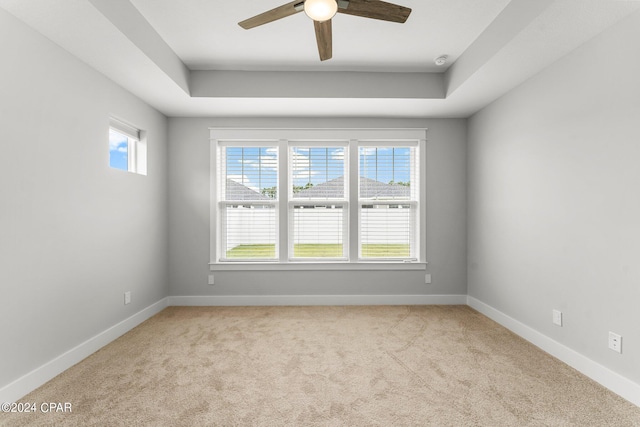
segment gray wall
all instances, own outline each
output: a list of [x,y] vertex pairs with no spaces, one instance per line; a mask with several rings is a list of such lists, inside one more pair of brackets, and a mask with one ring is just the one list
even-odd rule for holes
[[[469,124],[468,169],[468,283],[470,295],[634,381],[640,383],[640,211],[640,59],[637,42],[640,38],[640,14],[636,13],[559,61],[471,118]],[[618,354],[606,348],[608,330],[623,335],[623,355]],[[561,328],[551,324],[551,313],[554,308],[564,312],[565,325]]]
[[[168,292],[167,269],[168,226],[167,213],[166,118],[5,12],[0,9],[0,50],[2,57],[0,76],[0,322],[3,327],[0,349],[0,388],[166,296]],[[110,114],[117,115],[148,131],[148,177],[110,169],[108,165],[108,122]],[[132,304],[123,306],[123,292],[132,291]]]
[[[228,295],[427,295],[431,294],[466,295],[466,194],[465,187],[466,149],[466,120],[457,119],[409,120],[343,119],[222,119],[170,118],[169,123],[170,262],[169,266],[170,296]],[[427,251],[428,269],[434,279],[431,285],[424,285],[424,272],[327,271],[314,273],[289,271],[269,272],[215,272],[216,286],[207,285],[209,270],[209,202],[210,156],[209,127],[393,127],[427,127]]]

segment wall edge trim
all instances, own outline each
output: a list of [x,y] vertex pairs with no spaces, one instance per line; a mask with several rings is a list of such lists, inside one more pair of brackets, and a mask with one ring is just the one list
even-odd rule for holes
[[493,320],[529,342],[580,372],[591,379],[635,405],[640,407],[640,385],[547,336],[525,324],[511,317],[489,305],[471,296],[467,296],[467,305]]
[[168,299],[165,297],[81,343],[8,384],[0,388],[0,402],[15,402],[63,372],[129,331],[167,307]]
[[170,306],[295,306],[350,305],[466,305],[466,295],[269,295],[227,295],[223,296],[168,296]]
[[330,305],[467,305],[496,322],[635,405],[640,407],[640,385],[596,362],[487,304],[471,296],[463,295],[275,295],[271,296],[251,295],[231,295],[227,296],[168,296],[134,314],[10,383],[0,388],[0,402],[15,402],[24,396],[121,336],[169,306],[290,306],[311,305],[315,306]]

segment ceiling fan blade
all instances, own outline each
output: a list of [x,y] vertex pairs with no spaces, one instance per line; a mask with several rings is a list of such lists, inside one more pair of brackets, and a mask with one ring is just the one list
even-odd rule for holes
[[298,13],[304,9],[304,0],[296,0],[245,20],[238,23],[243,29],[249,29]]
[[317,21],[314,21],[314,25],[319,53],[321,61],[324,61],[332,58],[332,22],[330,18],[329,20],[321,22]]
[[412,9],[398,5],[378,0],[348,0],[348,7],[341,7],[337,10],[340,13],[363,17],[399,23],[405,23],[411,12]]

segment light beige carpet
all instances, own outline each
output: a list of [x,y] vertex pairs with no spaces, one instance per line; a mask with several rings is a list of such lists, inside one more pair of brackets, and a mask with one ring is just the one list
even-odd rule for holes
[[466,306],[355,306],[347,307],[170,307],[25,397],[21,402],[71,402],[72,414],[0,414],[1,425],[158,426],[508,426],[640,426],[640,409],[609,391]]

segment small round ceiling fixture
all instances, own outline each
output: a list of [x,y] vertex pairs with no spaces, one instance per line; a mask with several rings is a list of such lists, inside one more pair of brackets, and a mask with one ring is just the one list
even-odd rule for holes
[[440,66],[442,66],[446,64],[448,59],[447,55],[442,55],[434,59],[434,61],[435,65]]
[[307,16],[315,21],[323,22],[328,20],[334,17],[338,9],[338,5],[336,0],[306,0],[304,3],[304,11]]

